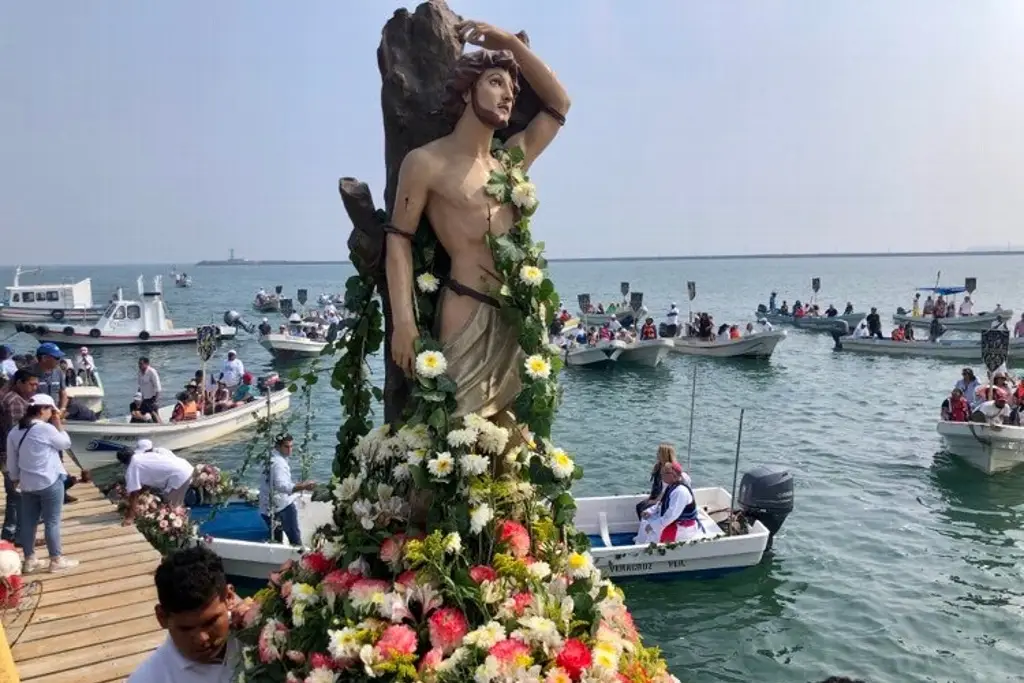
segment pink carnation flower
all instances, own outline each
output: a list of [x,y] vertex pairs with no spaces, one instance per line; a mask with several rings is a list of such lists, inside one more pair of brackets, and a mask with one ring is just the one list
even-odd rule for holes
[[522,592],[515,594],[512,598],[514,603],[513,610],[516,616],[520,616],[523,614],[527,607],[529,607],[533,600],[532,594],[528,592]]
[[411,628],[405,625],[393,625],[385,629],[374,648],[384,660],[390,660],[401,655],[415,654],[417,646],[417,635]]
[[389,582],[383,580],[359,578],[351,587],[349,591],[349,599],[357,609],[369,606],[374,600],[376,595],[386,593],[390,588]]
[[470,568],[469,573],[471,578],[475,583],[480,584],[486,581],[495,581],[497,578],[497,574],[495,570],[489,566],[483,565],[478,565]]
[[421,673],[436,669],[443,659],[443,653],[441,649],[437,648],[432,648],[422,658],[418,667],[418,671]]
[[500,641],[490,648],[489,655],[494,656],[498,661],[504,665],[515,664],[517,658],[530,655],[530,647],[522,641],[515,638],[509,638],[505,640]]
[[322,584],[322,588],[325,595],[332,598],[347,595],[350,589],[356,582],[362,578],[361,575],[350,570],[336,570],[327,574],[324,578]]
[[400,568],[401,564],[403,549],[406,540],[404,534],[398,533],[386,539],[381,543],[380,553],[380,559],[394,569]]
[[417,574],[415,570],[407,570],[399,575],[395,580],[396,584],[407,588],[411,587],[417,583]]
[[318,653],[312,653],[309,658],[311,668],[314,669],[320,668],[325,669],[332,669],[334,665],[334,660],[329,654],[317,652]]
[[449,654],[457,648],[468,631],[468,624],[465,616],[457,609],[452,607],[440,608],[432,613],[428,620],[430,642],[433,648],[440,648],[445,655]]
[[504,543],[515,557],[523,558],[529,554],[530,546],[530,540],[529,533],[523,525],[517,522],[510,520],[505,520],[500,522],[497,528],[497,533],[499,542]]

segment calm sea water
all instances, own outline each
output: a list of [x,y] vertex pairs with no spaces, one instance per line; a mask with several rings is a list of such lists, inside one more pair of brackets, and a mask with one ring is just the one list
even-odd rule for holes
[[[587,469],[578,496],[643,491],[658,442],[674,441],[685,459],[693,366],[697,364],[697,398],[691,469],[695,484],[731,486],[739,408],[745,408],[741,471],[761,462],[787,465],[797,478],[796,508],[762,566],[708,582],[631,582],[624,585],[638,624],[648,639],[662,647],[674,671],[683,681],[791,683],[844,672],[876,683],[1024,681],[1024,648],[1020,639],[1024,599],[1024,472],[987,477],[942,452],[934,427],[938,401],[957,377],[957,365],[920,359],[895,360],[833,353],[831,338],[793,331],[768,362],[699,361],[673,356],[658,370],[564,371],[565,401],[556,423],[556,437]],[[964,277],[977,276],[979,306],[1024,308],[1021,256],[931,258],[555,263],[551,270],[567,305],[582,291],[602,301],[617,300],[620,281],[628,281],[655,313],[677,300],[685,311],[685,281],[697,281],[695,309],[712,311],[717,322],[745,323],[773,288],[784,299],[809,298],[811,277],[823,279],[819,302],[879,308],[885,315],[910,302],[914,287],[934,284],[939,269],[944,284],[962,284]],[[342,290],[349,267],[280,267],[186,268],[196,281],[193,289],[166,289],[166,300],[176,323],[191,325],[215,321],[231,307],[258,321],[248,308],[257,287],[307,288],[311,295]],[[97,349],[95,355],[107,388],[108,412],[120,413],[135,389],[134,364],[140,349]],[[92,276],[95,299],[103,301],[117,285],[134,292],[135,277],[169,272],[170,266],[47,268],[42,280]],[[316,473],[326,477],[340,411],[337,395],[323,382],[317,387],[315,428],[320,437]],[[182,385],[199,365],[191,345],[146,349],[168,386]],[[243,457],[244,441],[236,438],[188,456],[234,468]],[[271,357],[244,333],[233,345],[251,371],[271,370]],[[10,339],[21,353],[33,349],[32,338],[17,334]]]

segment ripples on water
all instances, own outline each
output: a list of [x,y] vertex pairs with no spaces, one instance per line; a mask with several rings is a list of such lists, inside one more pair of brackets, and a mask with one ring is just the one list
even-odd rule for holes
[[[745,407],[741,472],[758,463],[783,463],[797,476],[796,508],[763,564],[716,581],[630,581],[623,586],[644,636],[661,647],[683,682],[791,683],[846,672],[876,683],[1024,681],[1024,656],[1019,635],[1024,602],[1023,552],[1024,472],[988,477],[943,453],[933,426],[939,400],[957,376],[956,365],[917,359],[902,360],[835,354],[829,337],[792,332],[769,362],[711,362],[673,356],[662,368],[564,372],[565,403],[556,422],[555,439],[572,451],[587,471],[577,495],[604,495],[644,491],[656,444],[671,440],[685,460],[693,366],[697,363],[697,400],[691,469],[696,485],[731,486],[739,407]],[[745,322],[774,287],[783,299],[808,298],[810,277],[822,276],[822,303],[853,301],[859,310],[875,304],[884,315],[909,302],[914,287],[930,284],[941,267],[949,285],[977,275],[981,307],[1024,307],[1016,257],[663,262],[555,263],[552,271],[567,304],[585,290],[597,300],[617,300],[619,281],[628,280],[656,313],[674,300],[685,306],[685,280],[699,283],[695,309],[712,311],[718,322]],[[310,294],[341,289],[349,267],[192,268],[195,288],[165,293],[175,320],[182,324],[208,323],[232,307],[258,320],[247,308],[258,286],[308,287]],[[98,349],[95,354],[106,383],[108,411],[120,413],[130,400],[137,349]],[[326,478],[340,412],[337,396],[324,381],[317,387],[318,472]],[[152,275],[170,268],[47,269],[47,278],[92,275],[97,300],[118,284],[130,288],[140,271]],[[146,349],[169,387],[184,383],[198,365],[191,346]],[[245,447],[237,438],[189,456],[237,467]],[[235,344],[249,370],[270,370],[270,356],[244,334]],[[13,338],[20,352],[32,349],[31,338]],[[370,365],[380,374],[379,358]]]

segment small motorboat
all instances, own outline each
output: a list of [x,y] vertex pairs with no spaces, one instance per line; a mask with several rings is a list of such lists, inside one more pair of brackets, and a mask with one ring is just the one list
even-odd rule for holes
[[182,273],[177,275],[176,273],[174,282],[175,286],[179,288],[188,288],[192,286],[192,278],[186,274]]
[[85,323],[97,320],[103,312],[103,307],[95,306],[92,298],[91,279],[87,278],[76,283],[24,285],[19,281],[22,275],[40,272],[37,270],[27,271],[18,266],[15,271],[12,285],[5,288],[4,300],[0,305],[0,322],[43,322],[57,324],[68,322],[76,322]]
[[104,391],[102,381],[99,372],[94,370],[92,376],[94,383],[84,383],[84,375],[79,375],[77,384],[73,386],[66,386],[66,392],[69,398],[74,400],[90,410],[98,414],[102,412],[103,408]]
[[750,358],[767,358],[771,356],[777,345],[785,339],[788,334],[783,330],[773,330],[760,332],[736,339],[732,339],[725,341],[708,341],[693,337],[677,337],[672,339],[673,345],[672,352],[685,355],[725,358],[743,357]]
[[[981,341],[968,339],[940,339],[936,341],[920,340],[910,340],[898,341],[890,339],[881,339],[870,337],[859,337],[843,336],[836,340],[836,350],[859,353],[900,357],[919,357],[972,362],[982,362]],[[1012,363],[1024,360],[1024,338],[1011,338],[1009,343],[1007,362]]]
[[623,350],[627,346],[625,342],[616,340],[610,341],[605,340],[592,346],[583,344],[573,343],[565,347],[563,356],[566,366],[595,368],[604,367],[615,364]]
[[618,358],[618,362],[649,367],[656,367],[662,363],[674,347],[673,338],[657,338],[646,340],[638,340],[630,343],[620,342],[621,348]]
[[169,422],[174,408],[171,404],[160,409],[161,423],[130,423],[130,416],[92,422],[68,421],[64,426],[72,442],[71,449],[81,468],[90,469],[115,463],[117,450],[125,446],[133,446],[138,439],[150,439],[156,447],[162,447],[176,452],[204,444],[246,428],[256,426],[256,418],[283,412],[289,408],[291,394],[285,387],[266,394],[261,398],[231,409],[187,421]]
[[[55,343],[62,346],[83,346],[145,345],[194,342],[198,339],[198,328],[175,328],[169,317],[162,297],[161,276],[156,276],[153,281],[153,288],[148,291],[144,288],[143,276],[139,276],[137,283],[139,300],[124,299],[120,288],[103,315],[95,326],[55,325],[25,323],[15,326],[18,331],[34,335],[41,341]],[[218,326],[218,339],[232,339],[237,333],[234,327]]]
[[[1009,322],[1013,314],[1013,309],[1000,309],[995,311],[952,317],[943,317],[938,320],[946,331],[974,332],[982,332],[992,328],[996,324]],[[929,329],[934,316],[913,316],[909,314],[896,312],[893,316],[893,323],[900,325],[910,323],[914,328]]]
[[831,332],[836,331],[843,333],[853,330],[866,315],[865,313],[855,313],[832,316],[810,316],[794,317],[793,315],[767,311],[763,306],[754,313],[758,319],[763,319],[774,325],[790,325],[798,329],[815,332]]
[[314,357],[319,356],[328,343],[326,339],[326,329],[323,329],[323,335],[316,339],[295,336],[287,333],[274,333],[260,336],[259,343],[274,356],[282,359],[304,357]]
[[995,426],[984,423],[966,422],[949,422],[940,420],[937,424],[937,431],[946,445],[946,450],[987,474],[992,474],[1008,470],[1024,463],[1024,427],[1008,426]]
[[252,306],[254,310],[261,313],[278,312],[282,310],[282,302],[281,293],[284,287],[277,285],[274,293],[268,293],[261,289],[257,293],[254,298]]

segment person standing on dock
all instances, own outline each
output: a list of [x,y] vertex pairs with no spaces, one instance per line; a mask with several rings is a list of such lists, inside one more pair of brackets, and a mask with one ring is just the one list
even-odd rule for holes
[[20,369],[13,376],[9,385],[0,395],[0,466],[3,470],[5,497],[5,506],[3,528],[0,534],[0,539],[20,545],[20,536],[17,532],[18,528],[18,514],[21,503],[16,483],[7,472],[6,439],[11,430],[16,427],[27,411],[30,399],[38,392],[38,378],[28,370]]
[[128,683],[230,683],[236,679],[235,671],[240,662],[240,647],[230,633],[231,609],[237,600],[232,587],[228,585],[221,558],[202,545],[175,551],[163,559],[154,576],[158,601],[154,613],[160,626],[168,632],[168,638],[128,677]]
[[156,369],[151,365],[148,357],[141,357],[138,362],[138,391],[142,396],[142,403],[139,413],[151,415],[153,422],[160,423],[161,419],[159,413],[159,400],[162,389],[160,378]]

